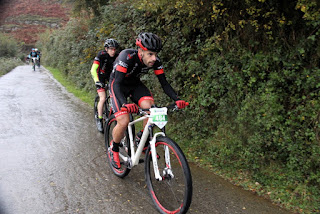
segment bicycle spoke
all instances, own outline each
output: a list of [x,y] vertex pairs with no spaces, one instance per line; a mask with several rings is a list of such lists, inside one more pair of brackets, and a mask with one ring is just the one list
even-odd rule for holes
[[[111,161],[111,147],[110,142],[112,142],[112,131],[116,124],[116,120],[113,114],[108,120],[106,123],[105,128],[105,139],[106,153],[108,158],[109,164],[111,168],[115,175],[122,178],[126,176],[130,172],[130,168],[128,168],[128,164],[123,161],[123,159],[121,159],[121,165],[120,169],[117,169],[112,166]],[[120,143],[120,148],[119,146],[120,151],[119,151],[123,156],[128,157],[130,156],[130,147],[129,142],[127,136],[125,136]]]
[[160,141],[156,143],[157,153],[160,158],[158,160],[158,165],[160,174],[163,179],[162,181],[155,180],[153,164],[151,158],[151,153],[147,153],[149,157],[146,157],[146,172],[147,174],[146,179],[151,196],[161,213],[183,213],[187,210],[190,205],[191,201],[192,190],[191,177],[190,171],[184,156],[182,154],[181,150],[177,149],[174,144],[169,141],[165,140],[165,142]]

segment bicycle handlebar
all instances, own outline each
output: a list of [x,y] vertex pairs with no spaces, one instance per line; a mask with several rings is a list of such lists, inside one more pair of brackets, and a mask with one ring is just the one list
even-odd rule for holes
[[[166,106],[168,109],[173,111],[180,110],[176,104],[177,103],[171,103],[173,104],[168,104],[170,105]],[[142,115],[148,114],[146,112],[151,110],[149,109],[143,109],[139,107],[139,113],[137,114]],[[160,108],[162,107],[156,106],[155,105],[150,108],[152,108],[156,107]],[[189,104],[189,102],[186,102],[186,106],[190,105]]]

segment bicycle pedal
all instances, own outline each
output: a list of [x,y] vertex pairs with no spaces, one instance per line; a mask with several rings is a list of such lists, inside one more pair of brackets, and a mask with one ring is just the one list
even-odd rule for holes
[[131,162],[125,161],[124,162],[120,162],[122,166],[124,166],[128,168],[129,169],[133,168],[132,167],[130,163]]

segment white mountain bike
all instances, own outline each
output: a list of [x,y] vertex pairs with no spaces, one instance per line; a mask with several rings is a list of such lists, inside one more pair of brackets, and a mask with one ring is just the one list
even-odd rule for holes
[[40,67],[40,65],[37,57],[33,57],[31,58],[32,62],[32,70],[33,68],[34,72],[37,65],[39,69]]
[[[145,153],[145,180],[151,197],[156,207],[160,213],[187,213],[192,199],[192,178],[189,166],[184,154],[178,145],[173,140],[166,136],[165,131],[165,126],[167,123],[167,113],[169,108],[173,111],[179,109],[174,105],[166,107],[153,107],[149,109],[139,109],[139,118],[130,122],[124,138],[120,141],[120,158],[121,168],[117,169],[113,167],[110,153],[111,151],[112,131],[116,124],[116,119],[113,113],[108,119],[104,127],[105,138],[105,142],[109,164],[114,174],[121,178],[127,176],[131,169],[141,163],[140,156],[146,143],[150,143]],[[144,130],[139,144],[135,146],[134,139],[134,124],[141,122],[149,118]],[[153,133],[156,125],[161,131]]]

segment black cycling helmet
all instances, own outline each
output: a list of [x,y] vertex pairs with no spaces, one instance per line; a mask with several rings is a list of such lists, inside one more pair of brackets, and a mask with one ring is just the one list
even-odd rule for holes
[[111,48],[109,47],[113,47],[117,49],[119,47],[119,43],[114,39],[110,39],[112,38],[108,39],[107,39],[104,44],[104,47]]
[[162,43],[160,38],[155,34],[146,32],[144,32],[139,34],[137,39],[136,40],[136,45],[142,49],[143,50],[147,50],[155,52],[157,52],[161,51],[162,47]]

